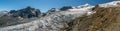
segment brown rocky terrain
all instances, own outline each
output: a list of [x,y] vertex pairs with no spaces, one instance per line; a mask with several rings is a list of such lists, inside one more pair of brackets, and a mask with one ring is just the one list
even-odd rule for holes
[[65,30],[70,31],[120,31],[120,7],[115,7],[103,8],[99,8],[97,7],[92,10],[94,10],[97,12],[93,14],[93,15],[81,17],[76,19],[71,23],[69,25],[71,26]]

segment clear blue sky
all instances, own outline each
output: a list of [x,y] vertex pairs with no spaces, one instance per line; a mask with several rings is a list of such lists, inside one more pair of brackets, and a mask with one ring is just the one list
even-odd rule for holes
[[24,8],[28,6],[32,6],[31,7],[39,9],[43,12],[44,12],[50,9],[51,8],[60,8],[64,6],[77,6],[82,5],[88,3],[92,5],[101,4],[102,3],[111,2],[113,0],[0,0],[0,10],[10,10],[15,9],[15,10]]

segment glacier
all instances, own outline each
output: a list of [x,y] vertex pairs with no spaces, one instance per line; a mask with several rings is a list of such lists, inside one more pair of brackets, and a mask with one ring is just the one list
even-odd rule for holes
[[[14,26],[2,27],[1,26],[0,31],[63,31],[63,29],[69,27],[68,23],[72,22],[75,18],[84,16],[88,16],[96,12],[91,9],[96,6],[92,6],[88,4],[85,4],[85,5],[74,7],[72,8],[74,9],[69,9],[65,11],[58,11],[54,12],[51,14],[49,14],[44,17],[42,17],[38,19],[27,23],[15,25]],[[111,2],[103,4],[99,4],[99,7],[106,7],[104,8],[109,7],[113,7],[118,5],[119,2],[120,4],[120,1],[114,1],[112,2]]]
[[[81,7],[83,6],[71,9],[69,9],[66,11],[57,11],[52,14],[49,14],[44,17],[41,18],[27,23],[17,25],[13,26],[3,27],[0,28],[0,31],[59,31],[63,29],[64,28],[70,27],[68,25],[69,22],[72,22],[72,20],[78,17],[80,17],[88,14],[88,12],[93,12],[92,11],[91,7],[92,8],[95,7],[87,4],[86,3],[84,7]],[[89,13],[89,14],[90,14],[91,13]]]

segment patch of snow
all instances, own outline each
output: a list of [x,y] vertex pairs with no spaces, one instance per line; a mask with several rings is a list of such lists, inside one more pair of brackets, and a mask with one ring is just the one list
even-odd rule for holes
[[[82,5],[75,8],[75,6],[73,9],[69,9],[69,11],[74,11],[71,13],[77,13],[75,12],[83,13],[87,13],[87,15],[89,15],[93,14],[92,8],[94,7],[94,6],[87,4],[83,5]],[[94,11],[94,13],[95,13],[95,12]]]
[[99,7],[106,7],[104,8],[111,7],[120,7],[120,1],[115,1],[106,3],[103,4],[99,4]]

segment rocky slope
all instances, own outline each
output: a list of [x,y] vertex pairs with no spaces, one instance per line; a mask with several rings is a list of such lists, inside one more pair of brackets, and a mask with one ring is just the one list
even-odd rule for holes
[[[120,3],[119,1],[114,2],[116,1],[104,4],[101,4],[97,6],[94,8],[92,9],[97,12],[93,14],[93,15],[81,17],[75,19],[74,22],[70,23],[70,26],[72,26],[66,29],[68,31],[120,31],[119,28],[120,30],[120,8],[118,3]],[[107,4],[111,6],[109,6],[105,5]],[[113,3],[113,4],[112,5],[112,3]],[[103,6],[104,6],[104,7],[103,8]],[[117,7],[116,8],[116,6],[117,6]]]
[[119,19],[120,15],[119,16],[120,12],[120,7],[112,7],[110,8],[104,8],[100,9],[102,8],[98,9],[94,9],[96,10],[96,13],[90,16],[81,17],[74,20],[75,21],[71,24],[70,25],[71,27],[67,30],[70,31],[120,31],[119,29],[120,29],[119,25],[120,26],[119,22],[120,24],[119,20],[120,21]]
[[119,29],[119,22],[120,24],[119,19],[120,9],[119,5],[120,1],[113,1],[113,2],[102,4],[100,4],[96,6],[95,7],[88,4],[83,5],[75,7],[63,7],[63,8],[59,10],[59,9],[52,8],[51,10],[44,14],[47,14],[43,17],[37,19],[30,22],[28,22],[21,24],[15,25],[4,27],[0,27],[0,31],[119,31],[120,27]]

